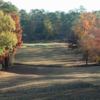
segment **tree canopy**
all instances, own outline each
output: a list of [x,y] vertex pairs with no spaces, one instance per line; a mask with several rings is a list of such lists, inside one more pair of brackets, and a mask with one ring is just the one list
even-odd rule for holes
[[2,12],[4,11],[0,11],[0,32],[9,31],[11,32],[15,30],[15,23],[13,19],[10,17],[12,16],[10,16],[6,14],[6,15]]
[[17,37],[15,32],[14,34],[15,27],[15,23],[13,19],[12,19],[10,15],[4,14],[1,10],[0,13],[0,20],[1,18],[0,23],[0,45],[1,55],[3,50],[4,51],[6,48],[10,50],[13,49],[14,45],[15,47],[17,43]]
[[85,13],[80,14],[80,16],[74,24],[73,29],[75,33],[78,37],[79,39],[79,43],[82,48],[82,50],[86,51],[91,58],[92,59],[94,59],[95,60],[98,55],[99,57],[100,53],[100,43],[99,45],[100,41],[100,19],[97,15],[96,13],[88,12],[90,13],[85,12]]
[[3,12],[10,13],[18,13],[18,8],[10,2],[5,2],[2,0],[0,0],[0,8]]
[[22,33],[20,24],[20,20],[18,16],[19,16],[18,14],[18,10],[16,6],[9,2],[5,2],[2,0],[0,0],[0,55],[2,55],[2,53],[5,53],[5,50],[13,50],[15,46],[16,47],[18,45],[20,45],[22,40],[21,35],[22,37],[21,33]]
[[68,13],[56,11],[57,12],[47,12],[44,10],[34,9],[36,10],[32,10],[28,13],[24,10],[22,10],[20,11],[21,25],[23,29],[23,38],[25,42],[29,42],[40,41],[52,41],[59,40],[57,41],[75,42],[75,39],[73,30],[71,28],[73,24],[73,22],[79,15],[80,14],[79,11],[73,10],[68,12]]

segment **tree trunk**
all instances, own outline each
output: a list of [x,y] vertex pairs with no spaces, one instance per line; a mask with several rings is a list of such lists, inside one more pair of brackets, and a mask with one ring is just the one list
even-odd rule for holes
[[88,65],[88,58],[89,56],[88,51],[87,49],[85,56],[86,61],[86,65]]
[[7,58],[6,56],[2,62],[2,66],[3,70],[8,70],[9,66],[9,56],[7,56]]

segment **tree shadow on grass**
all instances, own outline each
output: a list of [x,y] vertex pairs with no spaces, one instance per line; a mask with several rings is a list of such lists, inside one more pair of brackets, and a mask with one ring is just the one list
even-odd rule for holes
[[[0,91],[0,99],[3,100],[14,100],[18,99],[19,100],[100,100],[100,87],[99,85],[95,85],[91,82],[83,82],[84,78],[88,78],[86,77],[84,77],[81,81],[79,80],[73,80],[73,82],[68,82],[65,80],[74,79],[75,79],[75,75],[74,74],[81,73],[85,73],[83,74],[90,73],[100,73],[100,71],[93,66],[99,66],[94,64],[88,66],[82,65],[84,66],[76,66],[70,67],[70,66],[66,68],[60,65],[35,65],[19,64],[15,64],[13,67],[8,70],[8,72],[10,72],[20,74],[19,76],[11,77],[11,79],[4,81],[4,79],[0,80],[4,82],[2,83],[4,84],[0,83],[0,88],[5,88],[5,87],[9,88],[8,90],[3,93],[4,92]],[[92,80],[93,80],[98,82],[99,76],[97,80],[95,80],[96,78],[95,76],[91,76]],[[91,71],[91,66],[94,67],[95,71]],[[51,81],[59,79],[59,82],[57,81],[54,83]],[[72,76],[67,76],[65,75],[70,75],[68,74],[73,74]],[[34,77],[34,75],[38,75],[40,77]],[[32,83],[31,86],[27,83]],[[43,84],[41,84],[41,81],[44,82]],[[33,76],[27,76],[30,75],[30,74]],[[76,79],[78,78],[77,76]],[[24,76],[25,74],[26,76]],[[46,82],[48,83],[44,83]],[[35,83],[37,84],[34,84]],[[37,85],[38,84],[40,85]],[[23,86],[24,85],[26,86]],[[14,88],[11,88],[12,87]]]
[[[10,90],[3,93],[4,92],[0,92],[0,93],[4,95],[0,95],[0,98],[4,98],[1,100],[5,99],[10,100],[24,100],[22,99],[27,100],[100,100],[100,94],[99,96],[100,86],[96,86],[90,83],[84,82],[69,82],[71,83],[61,84],[60,83],[49,85],[51,86],[37,87],[33,87],[24,89],[16,90]],[[9,99],[6,98],[8,97]]]
[[[54,73],[56,68],[58,67],[59,68],[62,66],[58,65],[40,65],[42,64],[38,65],[35,65],[31,64],[33,65],[29,64],[17,64],[19,63],[15,64],[14,63],[13,67],[9,68],[8,72],[11,72],[21,74],[45,74],[43,75],[51,73],[52,75]],[[52,69],[53,67],[53,71]]]
[[[91,72],[90,67],[95,67],[93,68],[100,66],[99,64],[94,64],[84,65],[86,64],[82,65],[78,65],[65,67],[62,65],[56,64],[52,65],[48,65],[40,64],[41,65],[22,64],[17,63],[12,66],[14,67],[9,68],[8,72],[11,72],[19,74],[30,74],[45,75],[56,75],[67,74],[71,73],[70,74],[74,73],[85,72],[90,73],[94,73],[96,71],[98,74],[100,71],[98,69],[93,71],[93,69]],[[84,67],[84,71],[83,69]]]

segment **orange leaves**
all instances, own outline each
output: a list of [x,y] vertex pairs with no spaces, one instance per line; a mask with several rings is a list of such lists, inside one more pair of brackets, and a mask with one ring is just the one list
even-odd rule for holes
[[95,14],[96,13],[82,13],[80,16],[80,17],[74,27],[74,31],[79,38],[79,41],[81,46],[84,50],[88,50],[89,52],[95,54],[96,56],[99,52],[100,55],[100,18],[97,18]]
[[11,14],[11,16],[15,22],[16,26],[16,28],[15,33],[16,31],[18,41],[17,46],[20,46],[22,42],[22,29],[21,29],[19,16],[15,14]]
[[94,14],[90,13],[82,13],[80,16],[80,20],[83,27],[85,31],[89,31],[95,24],[96,16]]
[[83,38],[84,36],[84,35],[88,34],[90,30],[94,27],[96,19],[95,15],[91,13],[82,13],[80,16],[80,17],[76,22],[74,26],[74,31],[79,38]]
[[90,24],[89,21],[85,20],[84,19],[83,24],[84,29],[88,30],[90,28]]

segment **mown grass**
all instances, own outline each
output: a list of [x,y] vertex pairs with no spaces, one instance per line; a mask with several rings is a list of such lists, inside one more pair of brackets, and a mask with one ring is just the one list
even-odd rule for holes
[[22,50],[19,50],[17,55],[16,58],[18,62],[20,61],[22,63],[27,63],[31,64],[29,63],[38,64],[49,64],[47,65],[55,64],[59,64],[63,66],[65,66],[63,65],[67,66],[71,65],[68,63],[71,63],[72,64],[74,60],[74,65],[76,61],[76,65],[77,63],[81,64],[80,62],[84,63],[84,61],[82,61],[82,55],[80,51],[76,49],[72,50],[73,49],[68,49],[68,45],[65,43],[58,43],[60,44],[56,43],[51,43],[45,44],[47,43],[42,44],[38,43],[40,44],[34,44],[28,45],[30,44],[25,44],[23,45],[27,47],[20,49]]
[[1,72],[7,75],[4,75],[0,74],[0,100],[100,100],[100,67],[95,65],[87,66],[83,65],[85,66],[78,67],[77,64],[82,64],[81,60],[82,56],[80,52],[76,49],[72,50],[73,49],[68,49],[66,44],[43,44],[39,44],[34,46],[29,44],[18,50],[16,57],[15,62],[17,62],[14,66],[9,69],[8,72]]

